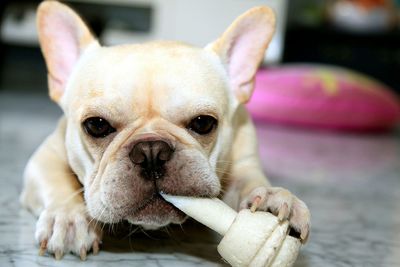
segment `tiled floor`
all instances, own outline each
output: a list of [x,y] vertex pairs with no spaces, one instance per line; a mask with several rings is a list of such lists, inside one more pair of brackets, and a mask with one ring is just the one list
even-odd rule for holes
[[[274,185],[286,187],[305,201],[310,207],[312,214],[312,233],[308,244],[302,249],[296,266],[301,267],[313,266],[317,267],[340,266],[400,266],[400,143],[399,134],[379,135],[355,135],[320,132],[281,128],[272,126],[259,126],[260,147],[265,169]],[[21,175],[26,160],[41,141],[53,128],[61,112],[46,97],[0,93],[0,266],[76,266],[122,266],[219,266],[224,265],[216,251],[218,237],[200,225],[192,223],[185,224],[181,227],[172,227],[163,232],[133,233],[129,239],[122,231],[115,237],[106,239],[102,250],[98,256],[89,256],[87,262],[81,262],[74,256],[68,255],[61,261],[57,262],[50,256],[39,257],[33,237],[35,222],[34,217],[19,207],[18,196],[21,189]]]

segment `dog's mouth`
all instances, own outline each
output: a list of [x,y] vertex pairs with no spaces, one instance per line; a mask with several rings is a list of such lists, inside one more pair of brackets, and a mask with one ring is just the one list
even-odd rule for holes
[[162,197],[159,193],[154,193],[151,197],[144,201],[142,205],[137,208],[129,215],[125,218],[132,224],[141,225],[145,228],[150,229],[156,229],[160,227],[165,226],[171,223],[180,223],[184,222],[187,217],[186,214],[181,211],[171,204],[166,201]]
[[168,202],[166,202],[162,196],[158,193],[154,193],[153,195],[143,202],[143,204],[136,208],[133,214],[138,214],[142,212],[150,205],[155,204],[154,202],[160,201],[158,202],[161,202],[157,204],[168,206],[166,207],[172,207],[170,208],[176,209],[173,205]]

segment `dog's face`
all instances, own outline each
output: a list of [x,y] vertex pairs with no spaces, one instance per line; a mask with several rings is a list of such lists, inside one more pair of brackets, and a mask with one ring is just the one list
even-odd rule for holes
[[252,91],[254,74],[273,32],[273,16],[269,9],[261,8],[244,15],[236,21],[220,39],[203,49],[176,42],[158,42],[136,45],[102,47],[97,43],[81,20],[71,9],[55,2],[46,2],[39,11],[38,18],[39,37],[49,72],[50,95],[63,108],[67,121],[66,136],[66,146],[69,164],[85,188],[85,199],[90,216],[109,223],[125,220],[149,228],[157,228],[166,224],[183,222],[185,215],[159,197],[160,192],[176,195],[214,197],[219,195],[221,188],[220,180],[221,164],[229,153],[233,133],[232,124],[238,104],[247,101]]
[[143,224],[149,227],[164,225],[171,222],[179,222],[184,218],[182,214],[158,196],[159,191],[177,195],[216,196],[220,193],[220,183],[216,173],[217,162],[222,149],[229,140],[229,99],[227,80],[223,71],[217,63],[217,56],[202,50],[176,43],[154,43],[152,44],[105,48],[97,47],[88,53],[76,69],[63,100],[68,121],[66,140],[69,158],[78,165],[73,168],[78,174],[85,186],[86,200],[91,215],[103,221],[111,222],[126,219],[136,224]]

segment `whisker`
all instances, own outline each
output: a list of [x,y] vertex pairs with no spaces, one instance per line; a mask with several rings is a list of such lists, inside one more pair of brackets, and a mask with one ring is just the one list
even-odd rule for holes
[[101,231],[103,232],[104,229],[107,224],[105,223],[100,223],[102,224]]
[[142,227],[139,227],[139,228],[143,234],[144,234],[149,238],[154,240],[158,240],[148,234]]
[[119,223],[121,222],[119,220],[117,223],[113,223],[111,227],[111,229],[113,233],[113,234],[118,233],[120,225]]
[[109,226],[109,233],[110,231],[110,227],[111,229],[111,234],[113,234],[114,235],[118,229],[115,229],[119,226],[118,222],[119,224],[119,221],[115,222],[113,214],[110,214],[109,219],[110,222],[114,222],[115,223],[110,223]]
[[[101,218],[106,209],[106,207],[103,207],[103,209],[101,213],[100,214],[99,218]],[[98,223],[102,223],[98,220],[96,220],[94,227],[95,228],[96,228]]]
[[165,231],[169,237],[172,237],[172,235],[169,228],[171,227],[168,225],[163,228],[164,233]]
[[108,228],[108,232],[113,235],[115,234],[115,229],[114,225],[116,225],[112,223],[110,224],[109,224]]
[[213,170],[216,172],[226,174],[232,175],[232,171],[231,173],[229,168],[219,168],[217,167]]
[[[92,218],[89,222],[90,225],[93,221],[94,220],[96,219],[93,217]],[[89,214],[88,210],[87,213]]]
[[[139,227],[135,227],[132,231],[131,229],[130,232],[123,238],[129,238],[135,233],[139,230]],[[130,227],[132,230],[133,226],[133,225],[131,225]]]
[[83,192],[84,191],[84,187],[82,187],[80,188],[74,192],[69,195],[62,203],[65,204],[71,200],[76,196]]
[[216,163],[221,163],[231,165],[235,164],[234,163],[233,161],[227,161],[221,160],[217,160]]
[[179,224],[180,227],[183,233],[186,235],[186,233],[183,227],[183,224]]
[[[216,173],[226,175],[232,176],[234,175],[230,172],[225,170],[218,169],[215,169],[215,171]],[[223,178],[224,180],[224,177],[220,177]]]
[[129,244],[131,251],[134,251],[134,249],[132,245],[132,241],[131,234],[132,234],[138,230],[136,229],[133,230],[135,231],[131,231],[131,230],[133,227],[132,223],[130,226],[130,232],[127,237],[128,237]]
[[221,172],[231,174],[230,172],[225,169],[219,168],[215,168],[216,173],[217,172]]

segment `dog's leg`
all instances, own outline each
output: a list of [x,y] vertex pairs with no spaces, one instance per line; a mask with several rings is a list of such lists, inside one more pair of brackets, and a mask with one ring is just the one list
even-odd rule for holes
[[55,255],[55,259],[60,259],[66,253],[72,252],[80,256],[82,260],[86,259],[87,252],[92,249],[94,253],[98,252],[101,235],[99,228],[92,223],[87,215],[86,209],[82,194],[82,186],[68,165],[64,145],[64,134],[65,130],[64,121],[62,120],[53,134],[48,137],[31,158],[26,168],[24,177],[25,182],[21,198],[22,205],[32,211],[38,218],[35,235],[36,239],[40,246],[39,254],[43,255],[47,251]]
[[310,220],[310,212],[304,202],[299,199],[287,190],[279,187],[272,187],[269,183],[263,172],[258,153],[255,130],[245,110],[239,110],[237,126],[238,131],[233,144],[233,164],[230,170],[231,179],[231,183],[224,198],[230,205],[239,209],[249,208],[253,211],[258,210],[269,211],[278,216],[280,220],[288,219],[292,228],[299,233],[302,241],[306,242],[309,234]]

